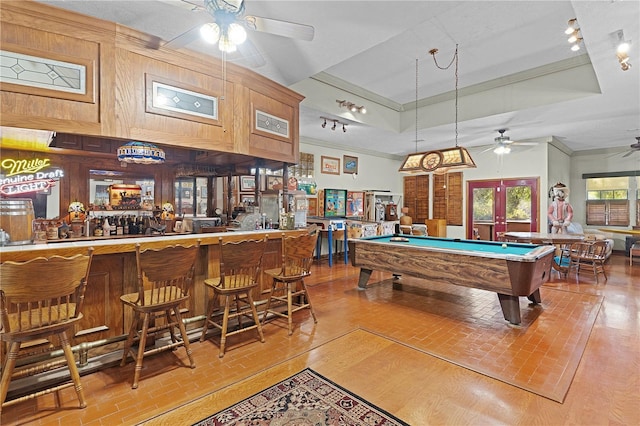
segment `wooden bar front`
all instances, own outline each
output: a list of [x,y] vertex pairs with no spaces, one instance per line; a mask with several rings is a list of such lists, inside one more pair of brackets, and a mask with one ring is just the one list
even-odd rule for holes
[[[94,247],[94,255],[85,297],[84,317],[76,334],[75,344],[115,338],[124,335],[130,321],[130,312],[125,311],[119,298],[122,294],[136,291],[136,275],[135,246],[138,242],[146,247],[161,247],[173,244],[190,245],[201,239],[201,249],[196,266],[196,273],[188,305],[183,307],[187,312],[183,314],[184,319],[204,315],[209,294],[205,293],[204,279],[215,276],[219,270],[219,257],[217,246],[220,237],[225,241],[236,241],[248,238],[257,239],[268,235],[268,244],[263,259],[263,269],[278,267],[281,261],[281,237],[283,233],[299,233],[305,231],[287,231],[271,230],[270,232],[259,231],[230,232],[210,234],[189,234],[116,239],[105,238],[88,241],[7,247],[0,248],[0,261],[24,261],[35,257],[57,255],[68,256],[87,252],[88,247]],[[260,279],[260,285],[253,295],[256,301],[266,299],[265,293],[270,290],[270,282],[264,274]]]

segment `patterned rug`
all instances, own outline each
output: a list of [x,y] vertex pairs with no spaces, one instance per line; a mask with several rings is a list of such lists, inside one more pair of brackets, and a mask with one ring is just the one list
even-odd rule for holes
[[354,425],[379,426],[408,425],[387,412],[367,402],[345,389],[312,370],[308,368],[242,401],[195,424],[197,426],[224,425],[283,426]]

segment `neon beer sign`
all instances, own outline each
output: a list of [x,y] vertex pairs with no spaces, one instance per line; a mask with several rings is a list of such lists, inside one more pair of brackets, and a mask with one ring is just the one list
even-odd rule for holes
[[0,179],[0,195],[16,195],[47,190],[56,184],[57,180],[65,176],[61,169],[51,169],[51,163],[49,158],[39,158],[18,160],[7,158],[0,163],[2,171],[2,176]]

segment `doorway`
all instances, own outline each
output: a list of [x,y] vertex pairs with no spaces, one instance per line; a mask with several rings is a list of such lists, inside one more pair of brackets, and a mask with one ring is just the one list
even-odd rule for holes
[[467,238],[496,241],[501,239],[500,236],[506,232],[539,232],[539,178],[517,178],[512,179],[468,181],[468,185]]

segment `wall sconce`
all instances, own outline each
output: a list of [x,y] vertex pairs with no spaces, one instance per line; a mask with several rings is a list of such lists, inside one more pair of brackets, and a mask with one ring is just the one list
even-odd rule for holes
[[565,29],[565,34],[569,36],[567,40],[571,45],[571,50],[575,52],[580,50],[580,42],[584,41],[580,34],[580,29],[577,22],[577,18],[573,18],[568,21],[568,26],[566,30]]
[[355,104],[351,102],[344,100],[336,100],[337,104],[338,103],[339,107],[343,107],[347,109],[352,112],[358,112],[362,114],[366,114],[367,111],[365,106],[358,106]]
[[630,41],[625,40],[623,30],[619,30],[615,33],[614,33],[616,41],[616,55],[622,70],[626,71],[632,66],[629,62],[629,58],[628,53],[630,49]]
[[333,126],[329,128],[333,131],[335,131],[338,125],[342,125],[342,130],[345,134],[347,130],[346,127],[348,124],[335,119],[324,117],[320,116],[322,117],[320,117],[323,121],[321,125],[322,128],[326,128],[327,124],[328,121],[333,122]]

